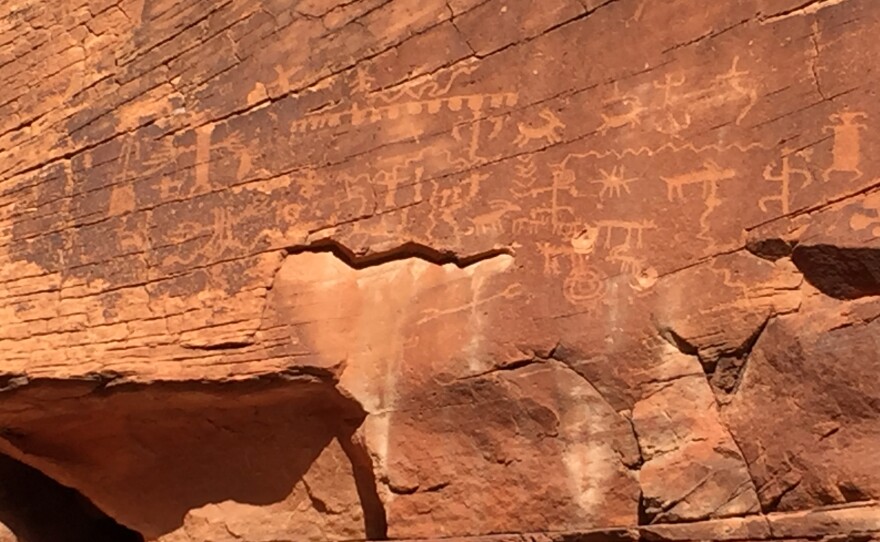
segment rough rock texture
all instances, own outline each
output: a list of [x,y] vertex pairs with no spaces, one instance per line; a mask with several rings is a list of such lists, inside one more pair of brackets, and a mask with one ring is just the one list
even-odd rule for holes
[[876,98],[880,4],[873,0],[293,0],[59,0],[0,0],[0,477],[0,540],[51,541],[256,542],[389,539],[513,542],[758,540],[880,540],[880,297],[880,103]]

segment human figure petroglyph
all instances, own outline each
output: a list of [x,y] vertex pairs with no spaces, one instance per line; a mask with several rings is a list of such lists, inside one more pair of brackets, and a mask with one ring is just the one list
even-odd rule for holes
[[[460,78],[472,74],[480,65],[476,63],[466,63],[437,74],[428,74],[418,77],[404,84],[399,88],[393,88],[376,93],[377,99],[384,103],[388,104],[400,101],[419,101],[428,98],[439,98],[449,94],[453,86]],[[448,76],[445,83],[440,84],[441,76],[448,71]]]
[[553,243],[541,242],[536,244],[539,251],[544,259],[544,275],[548,276],[559,275],[561,274],[559,259],[565,257],[570,257],[575,253],[572,247]]
[[604,168],[599,170],[603,178],[598,180],[591,181],[592,184],[601,184],[599,195],[600,200],[604,200],[607,195],[613,197],[622,197],[622,190],[631,195],[629,184],[637,180],[637,178],[626,178],[624,166],[614,166],[609,174]]
[[453,186],[441,187],[440,182],[435,180],[431,181],[432,188],[429,198],[429,203],[434,212],[429,215],[426,236],[433,236],[436,229],[441,222],[445,224],[458,234],[460,221],[456,219],[455,213],[464,207],[466,203],[474,200],[478,193],[482,182],[488,179],[490,175],[474,172],[470,172],[462,182]]
[[[683,87],[685,83],[683,75],[666,74],[663,82],[655,82],[653,87],[664,90],[664,108],[667,112],[667,122],[658,128],[663,133],[674,134],[691,125],[692,120],[702,111],[710,111],[714,112],[718,109],[740,104],[741,106],[735,122],[739,126],[758,102],[758,87],[748,80],[749,72],[739,68],[740,56],[735,56],[732,61],[730,69],[726,72],[713,78],[707,86],[676,95],[675,89]],[[682,111],[679,115],[675,116],[674,110]]]
[[[451,134],[455,141],[467,145],[467,154],[461,153],[454,159],[449,152],[449,162],[462,169],[469,169],[488,162],[493,159],[480,153],[484,138],[488,141],[494,140],[499,136],[508,117],[506,115],[486,118],[481,118],[480,112],[474,112],[472,122],[464,124],[459,124],[453,127]],[[483,136],[485,123],[489,125],[490,129],[487,134]],[[500,154],[493,158],[500,158]],[[471,135],[466,137],[467,132]]]
[[364,67],[360,66],[354,70],[354,80],[349,85],[350,90],[352,95],[367,95],[372,91],[376,84],[375,80],[367,71]]
[[[763,172],[763,178],[767,181],[780,183],[780,193],[777,195],[764,197],[759,199],[758,204],[759,208],[764,212],[769,212],[768,203],[775,202],[779,203],[783,215],[787,215],[790,211],[791,191],[791,183],[794,178],[799,176],[803,179],[802,188],[811,184],[813,180],[812,174],[808,169],[792,167],[791,163],[792,155],[792,149],[784,149],[782,154],[781,163],[775,162],[766,166]],[[773,171],[778,165],[779,169],[779,174],[774,174]]]
[[372,180],[368,174],[363,174],[353,177],[346,174],[341,174],[345,196],[343,201],[338,202],[340,207],[353,202],[357,204],[353,213],[355,217],[367,216],[368,214],[375,213],[377,204],[375,191],[372,185]]
[[831,178],[833,172],[855,173],[854,179],[859,179],[863,174],[859,167],[861,156],[861,136],[860,129],[868,128],[866,124],[856,122],[860,119],[868,119],[867,113],[859,112],[842,112],[837,114],[833,114],[828,118],[837,124],[825,127],[824,132],[833,134],[832,164],[823,174],[823,180],[827,183]]
[[728,93],[722,92],[720,96],[725,97],[746,98],[748,102],[741,111],[736,120],[736,124],[740,125],[743,120],[756,104],[758,100],[758,93],[755,87],[746,86],[745,79],[749,72],[738,70],[738,64],[741,57],[735,56],[732,63],[731,69],[727,72],[716,78],[718,82],[729,87]]
[[682,74],[677,75],[671,74],[666,74],[664,82],[660,83],[656,81],[653,84],[654,88],[663,90],[664,96],[663,105],[666,112],[666,122],[657,128],[661,133],[665,133],[671,135],[676,135],[682,130],[690,126],[691,122],[691,117],[689,112],[685,110],[682,123],[677,119],[673,110],[673,89],[683,86],[686,82],[686,77]]
[[536,127],[532,127],[520,121],[517,125],[519,134],[513,143],[520,147],[523,147],[533,140],[545,140],[549,144],[559,143],[562,139],[560,132],[566,127],[563,122],[550,110],[545,108],[537,115],[545,121],[543,125]]
[[703,185],[703,195],[704,199],[708,199],[717,189],[718,182],[735,178],[736,174],[735,170],[728,168],[722,168],[717,163],[710,159],[706,159],[703,163],[703,168],[698,170],[679,175],[668,177],[660,176],[667,186],[667,196],[669,201],[674,201],[676,197],[683,200],[684,198],[684,187],[690,185],[699,184]]
[[491,200],[488,205],[493,209],[490,212],[471,218],[472,228],[466,234],[471,234],[475,232],[478,234],[496,234],[502,232],[504,228],[503,220],[506,215],[522,210],[520,206],[506,200]]

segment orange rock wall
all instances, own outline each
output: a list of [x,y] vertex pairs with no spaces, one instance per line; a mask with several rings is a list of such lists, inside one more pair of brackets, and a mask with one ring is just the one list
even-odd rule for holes
[[880,537],[880,358],[875,337],[880,313],[880,108],[876,92],[880,5],[874,0],[297,0],[119,0],[4,0],[0,10],[0,451],[77,491],[114,521],[156,542],[471,538],[491,541],[869,539]]

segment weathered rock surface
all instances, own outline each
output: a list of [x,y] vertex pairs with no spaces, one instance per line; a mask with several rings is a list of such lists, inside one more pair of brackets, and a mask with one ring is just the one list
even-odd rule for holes
[[40,542],[47,540],[245,541],[250,542],[391,539],[502,541],[874,540],[880,538],[880,355],[876,338],[880,306],[880,107],[875,97],[880,5],[873,0],[744,0],[699,4],[683,0],[224,0],[208,3],[161,0],[0,1],[0,341],[0,525],[0,539]]

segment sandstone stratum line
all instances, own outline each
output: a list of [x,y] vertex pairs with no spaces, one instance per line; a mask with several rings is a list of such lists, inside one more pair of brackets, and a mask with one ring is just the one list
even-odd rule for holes
[[0,0],[0,542],[365,542],[369,540],[489,542],[880,542],[880,103],[877,99],[880,15],[878,0],[270,0]]

